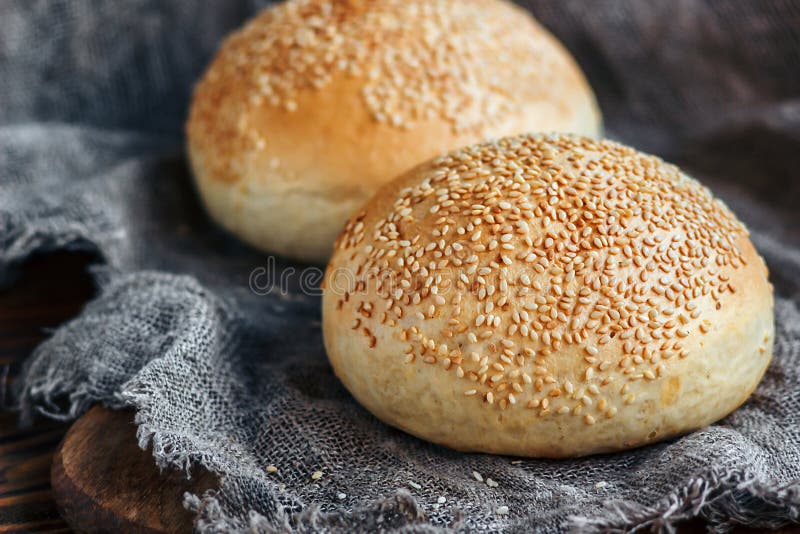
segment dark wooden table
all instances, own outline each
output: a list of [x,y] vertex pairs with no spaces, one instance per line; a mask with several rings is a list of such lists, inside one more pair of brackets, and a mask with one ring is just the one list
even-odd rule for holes
[[[56,254],[46,257],[34,258],[25,265],[24,274],[10,289],[0,290],[0,377],[7,388],[19,371],[20,363],[47,334],[47,329],[58,325],[77,314],[82,306],[94,294],[94,286],[85,269],[91,258],[81,254]],[[70,424],[40,419],[30,428],[18,428],[16,414],[3,411],[0,415],[0,533],[13,532],[70,532],[69,527],[58,514],[50,489],[50,470],[53,454]]]

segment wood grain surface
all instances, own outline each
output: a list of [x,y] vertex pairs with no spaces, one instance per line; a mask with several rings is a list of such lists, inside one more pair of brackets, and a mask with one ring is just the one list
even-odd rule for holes
[[193,468],[191,480],[187,480],[184,473],[173,471],[160,471],[154,463],[152,456],[139,448],[136,439],[132,413],[128,411],[113,411],[96,406],[75,422],[67,433],[53,460],[52,469],[53,494],[60,512],[70,525],[81,531],[97,532],[104,531],[148,534],[158,532],[190,532],[192,524],[192,516],[182,505],[184,491],[190,491],[198,495],[216,486],[216,477],[201,469]]
[[[34,258],[24,266],[23,275],[8,289],[0,291],[0,391],[9,386],[19,371],[20,363],[47,335],[45,329],[55,327],[77,314],[82,306],[94,294],[94,286],[85,268],[92,258],[81,254],[55,254],[50,256]],[[50,484],[50,468],[53,454],[69,425],[40,418],[31,428],[18,428],[16,413],[0,412],[0,533],[15,532],[69,532],[68,525],[59,515],[52,496]]]

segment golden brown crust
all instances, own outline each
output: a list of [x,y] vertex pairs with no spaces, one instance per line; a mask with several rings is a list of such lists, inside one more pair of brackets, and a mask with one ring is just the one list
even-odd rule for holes
[[352,393],[379,418],[419,436],[457,449],[545,457],[572,456],[632,447],[704,426],[734,410],[752,392],[770,361],[773,335],[772,294],[764,264],[735,216],[707,190],[673,166],[616,143],[566,136],[520,136],[461,149],[422,165],[385,187],[350,221],[340,237],[326,275],[323,320],[326,348],[336,373]]
[[[400,0],[336,2],[332,13],[320,14],[325,1],[293,0],[268,9],[227,40],[196,89],[187,125],[188,147],[194,174],[207,207],[216,220],[260,248],[315,261],[327,260],[334,237],[347,217],[382,184],[421,161],[451,149],[484,139],[531,131],[570,131],[594,136],[600,132],[600,119],[592,92],[574,61],[557,41],[522,10],[502,0]],[[275,224],[281,224],[284,235],[274,236]],[[303,209],[307,201],[314,211]]]

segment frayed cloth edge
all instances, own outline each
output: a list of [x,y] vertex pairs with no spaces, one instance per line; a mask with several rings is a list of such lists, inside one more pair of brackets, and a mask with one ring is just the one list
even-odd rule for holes
[[[622,533],[647,531],[674,533],[680,522],[695,518],[703,518],[709,522],[708,528],[714,532],[726,532],[736,525],[775,529],[800,520],[800,479],[776,489],[768,487],[751,474],[740,471],[711,470],[708,474],[691,478],[687,484],[662,498],[656,505],[648,506],[628,500],[607,502],[603,511],[595,516],[571,516],[564,527],[567,532],[578,533]],[[754,512],[751,506],[745,509],[740,502],[754,498],[762,502],[762,513]]]

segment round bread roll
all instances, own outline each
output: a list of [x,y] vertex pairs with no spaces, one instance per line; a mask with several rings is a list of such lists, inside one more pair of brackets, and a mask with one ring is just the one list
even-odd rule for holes
[[355,0],[336,2],[328,0],[290,0],[267,9],[227,39],[195,91],[187,126],[188,152],[197,186],[209,213],[218,223],[258,249],[313,262],[327,262],[336,237],[347,219],[388,180],[422,161],[469,143],[530,131],[563,131],[597,136],[601,121],[592,92],[578,66],[561,45],[523,10],[504,0]]
[[744,225],[705,188],[670,164],[617,143],[574,136],[522,136],[463,148],[423,164],[386,186],[350,221],[338,239],[325,279],[323,322],[325,345],[335,373],[359,402],[384,421],[417,436],[459,450],[537,457],[572,457],[639,446],[700,428],[725,416],[749,398],[771,360],[774,333],[772,288],[764,262],[751,243]]

